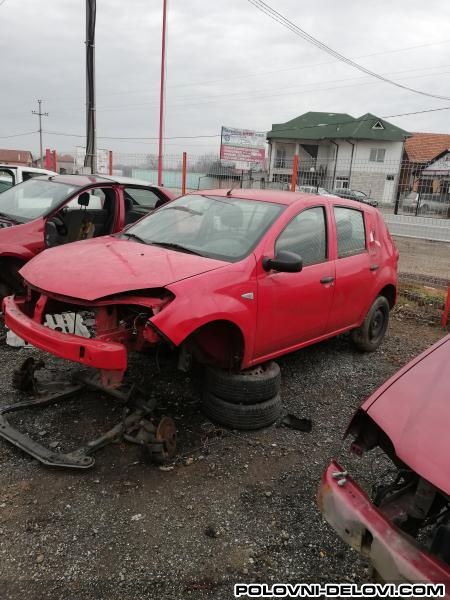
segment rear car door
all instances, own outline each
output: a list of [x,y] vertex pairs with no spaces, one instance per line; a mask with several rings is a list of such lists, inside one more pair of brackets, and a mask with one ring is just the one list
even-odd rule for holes
[[327,323],[333,300],[335,271],[334,260],[330,260],[329,245],[330,216],[326,206],[319,205],[314,207],[306,208],[293,217],[276,239],[272,251],[274,257],[281,250],[291,251],[301,256],[303,260],[303,270],[297,273],[266,272],[261,266],[258,272],[258,315],[254,354],[256,359],[275,353],[280,353],[320,337],[326,331]]
[[333,210],[336,232],[336,281],[333,305],[329,325],[330,333],[358,325],[374,298],[376,293],[379,250],[374,237],[374,215],[367,210],[335,205]]

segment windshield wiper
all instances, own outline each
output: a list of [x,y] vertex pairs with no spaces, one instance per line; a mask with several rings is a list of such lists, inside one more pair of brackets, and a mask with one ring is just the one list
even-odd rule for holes
[[194,210],[184,206],[174,205],[176,206],[168,206],[164,207],[164,210],[176,210],[189,213],[189,214],[196,215],[203,215],[203,213],[199,211]]
[[13,222],[18,223],[23,223],[25,222],[20,220],[16,217],[14,217],[5,213],[0,212],[0,217]]
[[131,239],[133,239],[139,242],[144,244],[148,244],[148,242],[139,236],[133,233],[126,232],[122,232],[121,234],[122,236],[126,236]]
[[176,250],[200,256],[204,256],[204,255],[190,248],[181,245],[176,243],[166,242],[150,241],[149,244],[162,247],[165,248]]

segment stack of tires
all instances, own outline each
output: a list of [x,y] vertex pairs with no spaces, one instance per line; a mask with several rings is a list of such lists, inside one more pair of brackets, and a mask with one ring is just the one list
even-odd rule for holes
[[202,401],[202,411],[214,422],[234,429],[251,430],[263,428],[272,424],[281,416],[282,406],[280,395],[281,374],[278,364],[272,361],[257,367],[236,373],[232,373],[219,369],[211,367],[206,368],[204,389]]

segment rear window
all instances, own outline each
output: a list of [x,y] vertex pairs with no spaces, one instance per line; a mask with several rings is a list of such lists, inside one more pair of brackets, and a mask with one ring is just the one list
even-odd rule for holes
[[366,248],[366,241],[364,221],[364,216],[362,211],[355,209],[340,207],[334,207],[334,212],[336,223],[338,251],[338,258],[344,258],[348,256],[365,252]]

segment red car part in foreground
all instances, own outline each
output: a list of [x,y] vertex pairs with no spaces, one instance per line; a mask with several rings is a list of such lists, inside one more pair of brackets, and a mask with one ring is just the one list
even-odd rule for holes
[[[27,294],[4,299],[5,324],[28,342],[52,354],[99,370],[102,385],[109,390],[120,387],[127,365],[127,353],[165,345],[178,350],[180,368],[186,369],[193,360],[228,372],[246,369],[343,332],[353,330],[353,338],[360,349],[373,352],[381,343],[387,327],[390,309],[395,305],[398,254],[379,212],[369,206],[337,198],[282,192],[254,190],[214,190],[190,194],[172,201],[118,235],[89,240],[45,251],[21,269]],[[96,323],[92,339],[50,330],[44,324],[46,314],[83,313]],[[267,406],[271,410],[278,401],[274,396]]]
[[450,446],[448,427],[450,420],[450,336],[447,336],[403,368],[366,400],[351,421],[348,431],[355,439],[351,447],[357,455],[375,449],[382,450],[391,462],[392,468],[384,471],[374,488],[372,501],[340,465],[333,461],[324,474],[318,496],[319,506],[325,518],[345,541],[370,559],[377,576],[386,581],[445,583],[447,591],[446,597],[450,598],[450,487],[449,468]]

